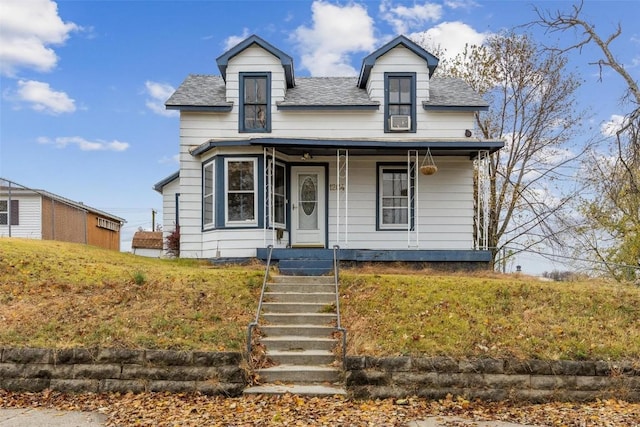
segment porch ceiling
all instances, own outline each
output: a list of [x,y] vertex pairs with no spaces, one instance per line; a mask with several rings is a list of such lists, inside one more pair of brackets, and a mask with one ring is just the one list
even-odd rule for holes
[[253,139],[231,141],[227,140],[211,140],[196,149],[192,154],[197,155],[216,147],[236,145],[240,146],[245,145],[272,147],[288,155],[301,155],[306,152],[314,156],[334,156],[337,149],[349,149],[349,155],[404,155],[409,150],[423,150],[430,149],[433,156],[463,156],[471,158],[475,158],[480,150],[488,150],[491,154],[504,146],[504,140],[482,140],[471,138],[456,140],[421,140],[399,141],[377,140],[340,140],[318,139],[278,138],[251,138]]

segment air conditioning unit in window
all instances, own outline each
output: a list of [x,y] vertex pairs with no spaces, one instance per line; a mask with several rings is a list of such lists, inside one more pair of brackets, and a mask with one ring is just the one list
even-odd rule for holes
[[391,131],[405,131],[411,129],[411,117],[407,115],[391,115],[389,121],[389,127]]

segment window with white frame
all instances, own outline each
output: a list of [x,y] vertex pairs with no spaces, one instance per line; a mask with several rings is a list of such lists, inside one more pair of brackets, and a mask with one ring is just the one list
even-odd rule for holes
[[272,201],[273,205],[273,221],[274,225],[283,228],[287,227],[286,226],[286,169],[284,165],[276,162],[274,166],[273,191],[273,197]]
[[[8,200],[0,200],[0,225],[9,225],[9,218],[10,216],[11,225],[19,225],[19,200],[11,200],[11,204]],[[9,212],[9,205],[11,210]]]
[[97,227],[107,229],[113,231],[119,231],[120,229],[120,223],[103,218],[98,217],[97,220]]
[[406,167],[394,166],[380,166],[378,179],[379,203],[378,225],[380,229],[406,229],[410,218],[410,206],[409,179]]
[[225,158],[225,209],[226,225],[257,225],[257,159],[231,158]]
[[213,160],[203,165],[202,202],[203,228],[210,228],[215,226],[215,197],[214,199],[215,191],[214,192],[215,184],[215,169],[214,167],[215,161]]

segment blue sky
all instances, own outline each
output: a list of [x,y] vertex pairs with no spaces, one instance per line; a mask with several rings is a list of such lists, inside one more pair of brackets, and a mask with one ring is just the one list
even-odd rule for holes
[[[535,20],[532,2],[463,0],[426,1],[286,1],[274,0],[130,1],[0,0],[0,176],[33,188],[40,188],[109,212],[127,220],[122,237],[122,250],[130,250],[131,235],[140,227],[151,229],[151,209],[162,210],[161,196],[152,189],[153,184],[177,170],[179,124],[178,113],[164,110],[163,102],[188,74],[218,74],[215,58],[244,37],[256,34],[293,56],[296,75],[352,75],[358,72],[363,57],[400,32],[409,36],[424,33],[435,44],[447,48],[447,56],[459,52],[467,42],[480,43],[489,34]],[[620,22],[624,33],[611,45],[620,60],[636,77],[640,75],[640,2],[630,1],[585,1],[583,17],[594,23],[602,35],[609,35]],[[570,67],[580,73],[585,81],[580,90],[580,108],[591,109],[590,123],[595,132],[625,112],[619,103],[624,87],[622,80],[607,71],[599,83],[597,67],[588,64],[600,58],[595,50],[589,47],[571,57]],[[539,28],[529,30],[540,41],[568,46],[576,40],[573,33],[545,35]],[[537,1],[540,9],[569,10],[574,3],[565,1]]]

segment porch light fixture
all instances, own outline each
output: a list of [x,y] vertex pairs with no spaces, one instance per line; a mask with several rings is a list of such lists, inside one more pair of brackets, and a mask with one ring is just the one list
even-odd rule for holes
[[304,161],[312,159],[314,157],[308,152],[304,152],[302,156],[301,155],[301,160],[305,160]]

